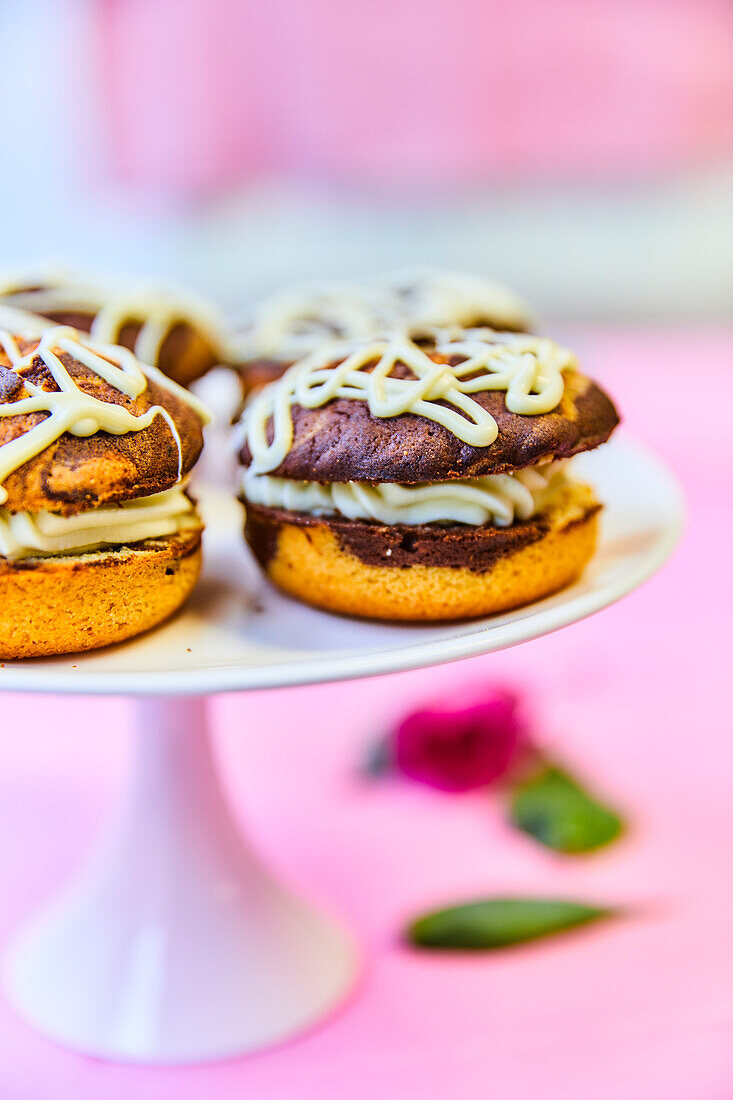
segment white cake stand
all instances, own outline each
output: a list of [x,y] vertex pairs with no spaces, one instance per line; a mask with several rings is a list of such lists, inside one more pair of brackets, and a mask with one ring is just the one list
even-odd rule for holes
[[600,550],[580,581],[562,593],[522,610],[479,622],[425,627],[371,624],[317,612],[279,595],[264,581],[242,545],[240,507],[218,491],[204,492],[202,503],[208,524],[205,574],[188,608],[165,627],[131,643],[86,656],[5,664],[0,671],[0,689],[91,694],[130,694],[139,697],[132,776],[116,815],[82,875],[23,933],[9,952],[5,973],[6,992],[19,1013],[46,1035],[81,1052],[111,1059],[157,1063],[196,1062],[251,1052],[290,1036],[322,1018],[352,986],[357,965],[355,949],[338,924],[298,898],[272,876],[246,844],[231,820],[213,769],[206,726],[205,696],[211,693],[337,680],[424,666],[501,649],[561,628],[617,600],[652,574],[672,551],[683,524],[683,503],[673,477],[647,451],[620,439],[577,461],[606,503]]

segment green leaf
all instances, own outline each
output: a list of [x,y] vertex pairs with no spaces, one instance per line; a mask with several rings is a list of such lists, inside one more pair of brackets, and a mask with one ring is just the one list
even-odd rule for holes
[[563,900],[528,898],[491,898],[432,912],[418,919],[410,925],[406,933],[408,941],[421,948],[464,950],[496,950],[569,930],[613,914],[614,910]]
[[593,851],[606,845],[618,837],[623,828],[623,821],[616,812],[593,797],[562,769],[549,764],[536,774],[515,786],[512,793],[509,813],[511,821],[520,829],[551,849],[566,853],[580,853]]

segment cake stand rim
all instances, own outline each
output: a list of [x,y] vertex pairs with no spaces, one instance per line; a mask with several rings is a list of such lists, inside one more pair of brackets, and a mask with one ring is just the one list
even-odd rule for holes
[[[476,629],[478,622],[492,626],[492,618],[455,623],[456,633],[445,638],[411,642],[386,651],[369,650],[338,657],[330,655],[265,664],[235,665],[222,668],[174,669],[147,672],[82,670],[77,663],[84,655],[64,656],[64,668],[47,668],[38,660],[10,661],[0,664],[0,691],[109,696],[198,696],[300,686],[365,678],[424,668],[503,650],[541,637],[582,620],[616,602],[640,586],[663,566],[680,540],[685,525],[686,509],[684,494],[670,467],[652,450],[623,432],[603,447],[633,456],[658,483],[661,493],[660,517],[663,521],[657,539],[633,569],[588,591],[578,592],[575,584],[546,600],[517,609],[516,618],[486,630]],[[328,613],[308,608],[315,616]]]

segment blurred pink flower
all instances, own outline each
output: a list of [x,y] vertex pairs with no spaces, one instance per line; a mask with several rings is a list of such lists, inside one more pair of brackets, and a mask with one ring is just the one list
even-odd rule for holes
[[427,708],[413,712],[402,721],[393,734],[392,756],[395,768],[410,778],[445,791],[458,792],[473,790],[493,783],[515,768],[531,747],[527,727],[520,713],[517,696],[506,689],[495,689],[477,696],[473,693],[471,701],[461,706]]

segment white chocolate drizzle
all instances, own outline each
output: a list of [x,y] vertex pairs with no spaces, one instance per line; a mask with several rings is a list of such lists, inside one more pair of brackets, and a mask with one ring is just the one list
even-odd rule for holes
[[396,300],[382,287],[345,283],[314,282],[295,287],[270,295],[257,306],[245,331],[233,337],[229,356],[234,362],[263,357],[288,364],[316,350],[326,342],[336,339],[354,339],[364,337],[397,323]]
[[162,287],[113,284],[100,280],[88,280],[66,272],[49,270],[27,278],[9,277],[0,280],[0,297],[10,305],[34,314],[36,318],[59,312],[81,312],[92,316],[90,336],[101,343],[116,344],[125,324],[136,322],[142,325],[135,341],[134,354],[145,364],[158,365],[160,353],[167,336],[177,324],[186,323],[196,328],[208,341],[217,353],[221,353],[226,339],[223,321],[213,305],[193,295]]
[[414,335],[425,328],[489,326],[498,330],[507,329],[525,330],[532,322],[531,310],[523,300],[502,285],[474,273],[426,268],[416,268],[394,272],[384,278],[384,284],[397,297],[398,307],[410,332]]
[[527,520],[540,511],[567,482],[565,460],[530,467],[510,473],[446,482],[407,486],[392,483],[372,484],[355,482],[325,483],[298,481],[245,471],[242,480],[242,490],[246,502],[314,516],[340,516],[350,520],[374,521],[387,525],[451,524],[508,526],[517,520]]
[[18,560],[30,557],[81,554],[102,548],[134,544],[147,539],[164,537],[200,524],[193,503],[186,494],[184,486],[179,485],[160,493],[127,501],[118,506],[94,509],[70,516],[60,516],[46,511],[10,513],[0,507],[0,555],[10,560]]
[[0,403],[0,418],[45,412],[44,419],[17,438],[0,446],[0,505],[8,499],[3,483],[10,474],[56,441],[66,432],[79,437],[88,437],[100,431],[121,435],[146,429],[158,415],[166,421],[178,448],[178,478],[182,473],[182,444],[174,419],[162,405],[155,405],[138,416],[121,406],[106,402],[82,390],[68,372],[58,354],[66,352],[125,396],[135,398],[145,391],[149,380],[153,380],[193,408],[205,424],[209,419],[207,411],[199,400],[153,367],[141,365],[133,353],[122,347],[105,345],[70,328],[58,326],[44,330],[37,346],[23,356],[16,339],[9,331],[0,329],[0,345],[15,372],[19,374],[37,358],[42,360],[58,386],[58,390],[47,390],[25,378],[21,379],[26,396],[6,403]]
[[314,351],[333,338],[352,340],[388,330],[415,336],[426,328],[488,325],[497,329],[526,329],[532,323],[529,307],[515,294],[498,284],[479,275],[428,268],[395,272],[363,283],[309,282],[271,295],[258,304],[244,333],[233,338],[229,356],[234,362],[263,357],[288,364]]
[[[455,332],[436,330],[431,334],[432,347],[439,356],[458,359],[458,364],[436,363],[420,346],[401,334],[381,337],[353,344],[332,343],[290,367],[282,377],[257,393],[244,412],[243,429],[252,457],[252,468],[260,474],[275,470],[284,459],[293,444],[292,405],[311,409],[319,407],[336,398],[366,401],[373,417],[392,418],[409,412],[440,424],[465,443],[475,447],[490,447],[499,432],[495,418],[470,396],[481,391],[505,391],[506,408],[519,415],[537,415],[550,412],[562,399],[564,388],[563,371],[575,367],[575,356],[550,340],[520,334],[500,333],[485,329]],[[391,374],[398,363],[408,367],[413,377],[405,379]],[[267,438],[270,419],[274,429],[271,443]]]

